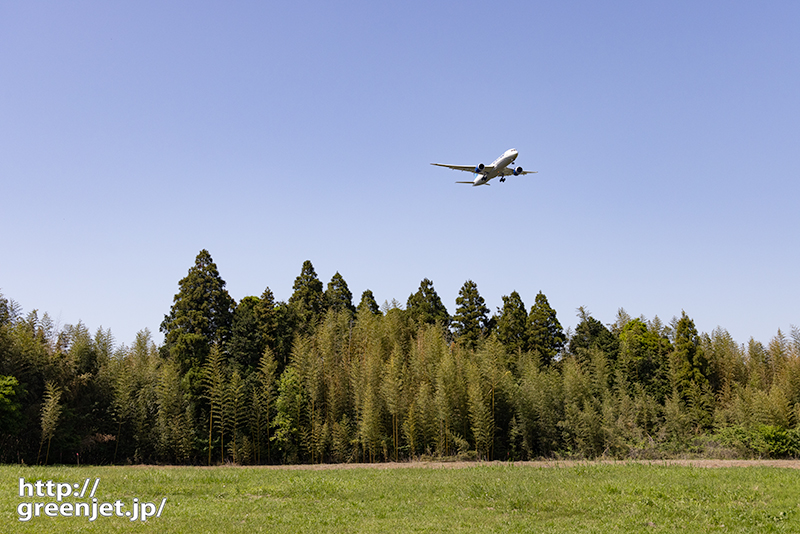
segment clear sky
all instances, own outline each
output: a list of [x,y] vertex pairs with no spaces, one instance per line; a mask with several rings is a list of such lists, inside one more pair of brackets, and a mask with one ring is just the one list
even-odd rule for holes
[[[778,331],[800,324],[800,209],[800,2],[537,2],[415,1],[402,2],[2,2],[0,16],[0,291],[29,310],[47,311],[63,325],[83,321],[89,329],[110,328],[118,343],[130,344],[139,329],[157,330],[198,251],[208,248],[236,301],[270,287],[278,300],[287,300],[305,259],[311,260],[324,285],[339,270],[357,300],[369,288],[379,301],[405,301],[427,276],[452,314],[460,287],[471,278],[493,311],[515,289],[530,308],[538,291],[544,292],[565,328],[577,324],[576,309],[583,305],[604,324],[613,322],[618,309],[666,321],[685,310],[703,333],[723,326],[742,344],[752,336],[765,343]],[[511,146],[519,150],[518,164],[540,173],[477,188],[453,183],[472,176],[428,164],[487,164]]]

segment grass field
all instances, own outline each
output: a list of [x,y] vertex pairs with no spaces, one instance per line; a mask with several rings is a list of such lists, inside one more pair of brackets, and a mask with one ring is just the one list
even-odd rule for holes
[[[710,468],[638,464],[581,464],[558,467],[497,464],[477,464],[459,468],[433,467],[318,469],[277,469],[234,467],[34,467],[0,466],[2,489],[0,493],[1,532],[145,532],[200,534],[206,532],[482,532],[683,532],[800,532],[800,470],[769,467]],[[121,501],[126,508],[117,508],[111,517],[47,517],[41,507],[41,515],[24,522],[19,521],[18,505],[24,502],[56,502],[54,497],[19,497],[20,476],[32,484],[39,480],[88,488],[83,497],[64,497],[61,503],[91,502],[88,496],[98,478],[95,496],[99,503]],[[133,522],[122,511],[130,511],[133,500],[154,503],[149,514],[167,497],[161,516]]]

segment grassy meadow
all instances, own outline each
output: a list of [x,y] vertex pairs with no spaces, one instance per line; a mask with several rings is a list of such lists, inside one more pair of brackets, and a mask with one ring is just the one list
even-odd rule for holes
[[[440,467],[293,469],[230,467],[38,467],[0,466],[2,485],[0,493],[0,523],[4,532],[157,532],[162,533],[251,532],[483,532],[683,532],[800,532],[800,470],[766,467],[709,468],[628,463],[612,464],[582,464],[558,467],[493,463],[458,468]],[[55,498],[19,497],[19,477],[33,483],[37,480],[83,484],[86,478],[99,479],[95,496],[100,502],[120,500],[128,506],[135,499],[158,504],[167,497],[161,517],[132,522],[126,517],[99,517],[91,523],[86,517],[34,517],[28,522],[19,522],[18,507],[22,501],[51,501]],[[67,497],[62,502],[79,502],[78,497]]]

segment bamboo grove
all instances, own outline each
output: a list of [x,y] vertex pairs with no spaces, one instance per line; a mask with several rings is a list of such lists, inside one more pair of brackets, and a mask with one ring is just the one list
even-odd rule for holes
[[779,331],[766,346],[752,339],[745,345],[737,344],[724,329],[701,335],[685,312],[666,324],[658,319],[633,318],[620,308],[614,323],[606,326],[580,307],[576,329],[565,332],[542,292],[528,309],[517,292],[503,298],[503,307],[491,316],[473,281],[464,283],[451,317],[427,278],[402,307],[396,300],[379,307],[370,291],[365,291],[357,308],[344,279],[337,273],[324,290],[310,262],[305,262],[288,302],[275,302],[271,291],[234,303],[208,252],[203,249],[185,278],[163,323],[164,343],[157,347],[149,331],[140,331],[132,345],[116,347],[110,331],[99,329],[93,336],[82,323],[57,328],[48,315],[33,311],[24,316],[18,303],[0,295],[0,461],[4,463],[99,463],[250,464],[401,461],[418,458],[454,457],[496,460],[566,457],[657,458],[684,454],[787,457],[800,455],[800,331],[794,327],[788,337]]

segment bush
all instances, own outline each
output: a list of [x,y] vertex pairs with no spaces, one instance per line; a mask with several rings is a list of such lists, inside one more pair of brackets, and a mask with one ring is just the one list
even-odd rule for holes
[[718,434],[720,442],[737,450],[746,455],[754,455],[772,458],[800,457],[800,429],[786,429],[782,427],[773,425],[759,425],[749,428],[735,426],[723,428]]

